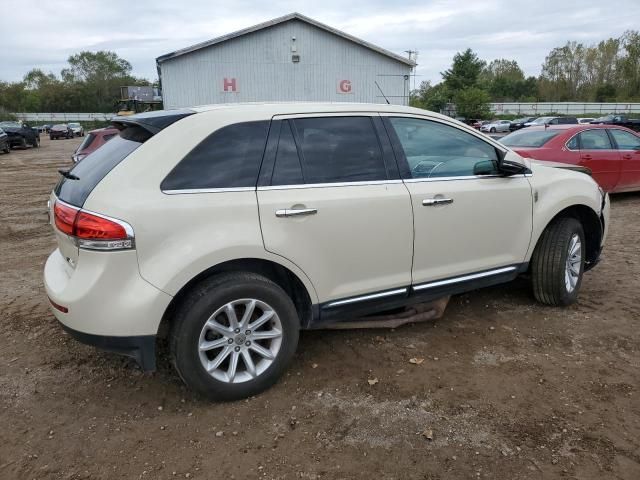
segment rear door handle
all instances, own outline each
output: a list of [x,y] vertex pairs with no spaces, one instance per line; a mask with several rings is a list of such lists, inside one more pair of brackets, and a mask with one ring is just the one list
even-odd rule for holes
[[312,215],[317,213],[317,208],[302,208],[300,209],[280,209],[275,212],[276,217],[290,217],[301,216]]
[[587,160],[591,160],[592,158],[592,156],[588,154],[584,154],[583,156],[582,154],[582,159]]
[[632,159],[632,155],[628,154],[623,155],[623,158],[627,160],[628,160]]
[[453,199],[449,198],[431,198],[429,199],[424,199],[422,203],[423,206],[431,206],[444,205],[453,203]]

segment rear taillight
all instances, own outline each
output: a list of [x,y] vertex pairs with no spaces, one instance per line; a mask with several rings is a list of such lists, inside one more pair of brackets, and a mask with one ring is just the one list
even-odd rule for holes
[[92,250],[118,250],[135,248],[133,229],[130,225],[123,221],[92,212],[85,211],[56,200],[54,207],[54,219],[56,227],[63,233],[73,237],[79,247]]
[[54,205],[54,218],[56,227],[62,232],[68,235],[73,235],[74,224],[78,211],[78,209],[56,201]]

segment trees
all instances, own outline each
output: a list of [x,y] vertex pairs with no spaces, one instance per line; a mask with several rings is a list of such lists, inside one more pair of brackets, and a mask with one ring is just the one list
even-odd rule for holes
[[127,85],[150,85],[149,80],[136,78],[131,75],[132,68],[130,63],[113,52],[105,51],[92,52],[83,51],[69,57],[68,66],[61,71],[59,77],[52,73],[46,73],[39,69],[33,69],[26,74],[22,81],[10,83],[0,82],[0,111],[27,112],[47,111],[52,112],[112,112],[120,95],[119,87]]
[[489,63],[482,71],[480,77],[480,84],[489,94],[494,101],[514,101],[535,99],[537,87],[535,77],[526,78],[523,71],[515,60],[497,59]]
[[448,90],[452,92],[457,92],[463,89],[476,86],[480,75],[486,63],[478,57],[469,47],[468,49],[461,53],[459,51],[453,58],[453,62],[451,68],[441,73],[443,78],[443,82]]
[[479,119],[488,118],[491,114],[489,106],[490,98],[489,94],[483,89],[476,87],[468,87],[460,90],[456,93],[453,99],[456,106],[456,110],[458,115],[468,119]]
[[421,108],[438,112],[443,109],[450,100],[451,96],[443,82],[433,87],[429,81],[423,81],[418,89],[412,93],[412,98],[411,105]]

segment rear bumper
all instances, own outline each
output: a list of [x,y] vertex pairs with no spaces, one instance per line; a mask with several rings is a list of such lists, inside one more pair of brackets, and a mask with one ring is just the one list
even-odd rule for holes
[[172,297],[148,283],[139,275],[136,251],[102,252],[80,250],[75,269],[71,267],[59,250],[55,250],[49,257],[45,265],[44,274],[45,289],[50,301],[51,310],[57,319],[71,335],[84,343],[133,357],[146,370],[154,368],[155,339],[161,319]]
[[133,358],[144,371],[154,371],[156,367],[155,345],[156,335],[122,337],[95,335],[82,332],[73,329],[61,323],[63,329],[79,342],[96,347],[96,348]]

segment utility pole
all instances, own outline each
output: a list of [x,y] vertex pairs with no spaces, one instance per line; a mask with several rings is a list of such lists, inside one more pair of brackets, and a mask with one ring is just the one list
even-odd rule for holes
[[[408,54],[409,61],[410,60],[414,62],[414,66],[412,67],[413,77],[413,89],[411,89],[411,91],[415,91],[416,87],[416,73],[417,60],[419,52],[417,50],[413,50],[409,49],[404,52]],[[409,94],[409,99],[410,101],[411,94]]]

